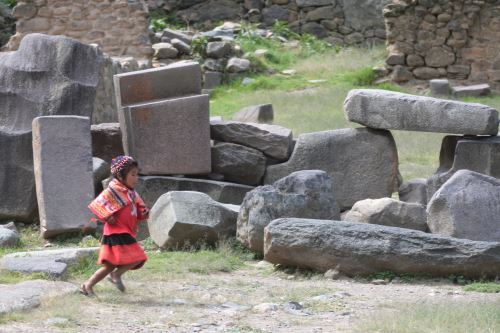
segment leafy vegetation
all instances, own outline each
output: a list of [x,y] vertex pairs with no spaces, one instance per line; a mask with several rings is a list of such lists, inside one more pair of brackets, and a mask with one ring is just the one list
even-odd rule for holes
[[0,4],[1,3],[8,6],[9,8],[13,8],[14,7],[17,5],[17,0],[0,0]]
[[467,291],[473,292],[494,293],[500,293],[500,283],[490,282],[475,282],[464,286],[464,290]]

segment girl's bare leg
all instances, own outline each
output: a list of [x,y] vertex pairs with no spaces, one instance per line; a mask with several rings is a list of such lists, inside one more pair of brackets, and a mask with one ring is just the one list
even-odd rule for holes
[[107,262],[104,262],[102,267],[97,270],[83,285],[85,289],[88,293],[93,293],[93,286],[103,279],[115,269],[115,266]]

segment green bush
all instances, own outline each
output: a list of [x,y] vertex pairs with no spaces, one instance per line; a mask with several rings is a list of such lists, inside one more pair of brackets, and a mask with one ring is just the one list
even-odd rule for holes
[[3,4],[8,6],[8,7],[12,8],[17,5],[17,0],[0,0],[0,3],[4,3]]

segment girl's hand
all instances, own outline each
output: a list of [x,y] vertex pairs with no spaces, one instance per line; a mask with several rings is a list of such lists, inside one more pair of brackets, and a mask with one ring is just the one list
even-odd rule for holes
[[106,223],[113,224],[116,222],[113,216],[110,216],[109,218],[105,220]]

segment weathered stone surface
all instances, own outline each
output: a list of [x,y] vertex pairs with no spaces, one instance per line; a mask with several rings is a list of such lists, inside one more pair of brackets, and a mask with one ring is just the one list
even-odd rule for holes
[[93,166],[91,150],[90,121],[89,117],[69,116],[46,116],[34,118],[33,123],[33,148],[34,166],[41,233],[44,238],[49,238],[61,233],[78,231],[87,224],[91,217],[91,214],[87,207],[94,197],[94,189]]
[[185,34],[181,32],[167,28],[163,30],[162,35],[162,42],[165,37],[165,42],[169,42],[173,39],[178,39],[189,45],[191,45],[192,38],[186,34]]
[[0,127],[0,162],[0,219],[14,219],[20,221],[31,221],[36,212],[35,182],[33,168],[32,139],[31,128],[33,119],[39,116],[69,114],[91,117],[99,74],[100,63],[102,56],[97,49],[62,36],[49,36],[38,34],[26,35],[17,52],[5,52],[0,54]]
[[452,92],[454,97],[459,98],[466,97],[470,97],[487,96],[491,94],[491,89],[489,84],[477,84],[479,85],[461,86],[456,86],[452,88]]
[[488,106],[476,103],[466,103],[455,101],[438,99],[430,97],[412,95],[375,89],[355,89],[350,91],[344,102],[344,111],[348,120],[373,128],[431,132],[477,135],[496,135],[498,131],[498,111]]
[[419,178],[417,179],[413,179],[407,182],[404,182],[399,188],[399,200],[409,203],[415,203],[420,204],[425,206],[427,203],[427,180],[424,178]]
[[251,63],[248,59],[238,58],[234,57],[230,59],[229,60],[226,66],[226,70],[230,73],[238,73],[248,71],[250,68]]
[[382,225],[396,227],[425,231],[427,230],[426,214],[425,205],[407,203],[389,198],[382,198],[380,199],[366,199],[355,203],[351,210],[346,215],[343,220],[350,222],[357,222]]
[[201,69],[199,64],[190,61],[178,62],[171,65],[159,68],[149,69],[115,75],[114,79],[118,109],[127,106],[157,100],[183,96],[201,94]]
[[[203,22],[207,21],[216,22],[227,20],[234,21],[240,20],[242,15],[242,6],[238,3],[232,0],[213,0],[211,1],[203,1],[189,8],[177,11],[176,16],[183,21],[198,22]],[[187,4],[182,6],[190,6]],[[182,1],[184,4],[185,0]]]
[[97,254],[99,248],[68,248],[62,249],[41,251],[19,252],[13,253],[3,256],[0,260],[0,269],[2,269],[13,272],[18,272],[26,274],[39,273],[44,273],[53,278],[63,278],[68,266],[77,264],[82,259]]
[[432,67],[445,67],[454,63],[455,61],[455,54],[449,48],[441,47],[436,46],[429,49],[426,53],[425,58],[425,62],[427,66]]
[[500,270],[500,243],[474,241],[429,234],[420,231],[376,225],[336,221],[284,218],[273,221],[265,230],[264,258],[271,263],[312,269],[324,272],[333,268],[349,276],[364,275],[384,271],[389,271],[401,274],[423,274],[435,276],[447,276],[451,274],[457,274],[472,278],[495,277]]
[[500,241],[500,181],[496,178],[492,177],[468,170],[458,170],[432,197],[429,201],[427,210],[428,212],[428,222],[431,232],[454,237],[483,241]]
[[149,176],[145,177],[140,177],[136,189],[143,199],[148,207],[152,207],[160,196],[171,191],[195,191],[204,193],[208,195],[214,200],[222,203],[237,204],[241,204],[246,193],[254,188],[254,187],[226,182],[202,179],[174,177],[156,176]]
[[97,194],[101,192],[103,190],[102,185],[102,181],[104,180],[110,176],[110,164],[103,160],[99,158],[94,157],[92,158],[93,164],[93,169],[94,185],[95,193]]
[[292,137],[292,131],[286,128],[277,125],[257,124],[252,124],[230,121],[214,121],[210,123],[211,137],[214,140],[234,143],[244,145],[261,151],[266,155],[281,160],[286,160],[290,155]]
[[223,75],[221,72],[217,72],[205,71],[204,76],[204,81],[203,88],[206,89],[213,89],[219,86],[222,82]]
[[240,208],[237,224],[237,239],[250,249],[259,253],[263,253],[264,229],[272,220],[283,217],[323,218],[340,219],[340,212],[336,202],[334,189],[332,189],[332,181],[326,172],[318,170],[301,170],[293,173],[277,181],[272,185],[258,187],[247,194]]
[[196,245],[201,242],[206,243],[213,244],[219,240],[225,238],[234,237],[236,232],[236,223],[237,213],[212,199],[204,193],[186,191],[188,192],[169,192],[161,196],[152,208],[148,222],[151,237],[156,244],[162,248],[177,248],[191,245]]
[[119,123],[103,123],[96,125],[91,125],[92,147],[92,156],[100,158],[107,162],[111,162],[113,158],[119,155],[124,155],[121,132]]
[[20,238],[18,233],[15,231],[5,228],[1,225],[0,226],[0,248],[13,247],[17,246],[19,242]]
[[233,117],[233,121],[246,122],[263,123],[267,123],[271,124],[274,118],[274,114],[272,104],[262,104],[260,105],[255,105],[246,107],[237,112]]
[[396,82],[405,82],[409,81],[413,78],[413,74],[405,67],[400,65],[396,65],[393,70],[391,75],[391,79]]
[[178,50],[179,54],[184,54],[188,55],[191,53],[191,49],[190,45],[179,39],[175,38],[170,41],[170,42],[174,48],[175,47]]
[[175,59],[177,56],[179,52],[178,51],[172,44],[163,42],[161,43],[153,44],[152,46],[154,50],[154,57],[158,59]]
[[208,57],[217,59],[222,58],[229,54],[231,52],[232,48],[230,43],[226,42],[209,42],[206,48],[206,52]]
[[290,13],[289,9],[284,6],[274,5],[267,7],[262,10],[262,23],[266,26],[271,26],[277,21],[282,21],[287,22],[289,21]]
[[122,134],[125,153],[136,158],[140,165],[140,174],[153,175],[180,174],[205,174],[211,171],[210,152],[209,95],[198,95],[129,106],[121,110],[125,125],[122,129]]
[[222,174],[225,180],[242,184],[251,185],[259,185],[265,172],[266,166],[266,159],[263,153],[255,149],[248,147],[231,143],[220,143],[211,148],[212,172]]
[[345,24],[350,26],[358,31],[364,31],[370,29],[385,28],[383,13],[384,5],[390,2],[389,0],[340,0],[339,2],[342,4],[345,18]]
[[46,299],[48,297],[60,297],[77,292],[78,288],[75,284],[59,281],[33,280],[19,283],[14,285],[8,284],[0,284],[0,315],[16,311],[21,311],[39,307],[42,303],[42,299]]
[[304,7],[324,6],[334,4],[334,0],[296,0],[296,3],[299,8]]
[[427,67],[418,67],[420,68],[416,68],[413,70],[413,74],[417,79],[426,80],[434,79],[440,76],[440,75],[439,71],[435,68]]
[[264,183],[269,184],[297,170],[317,169],[326,171],[330,175],[338,204],[341,210],[348,209],[356,202],[368,198],[378,198],[390,196],[397,181],[398,158],[394,140],[390,132],[361,128],[356,129],[345,129],[303,134],[299,136],[292,155],[286,163],[268,166],[265,174]]
[[443,138],[440,154],[440,165],[435,175],[431,176],[427,181],[427,197],[429,201],[435,192],[456,172],[461,169],[465,169],[498,178],[500,178],[500,137],[496,136],[492,137],[471,137],[447,136]]
[[450,92],[450,85],[448,80],[446,79],[434,79],[429,81],[430,91],[432,96],[448,96]]

